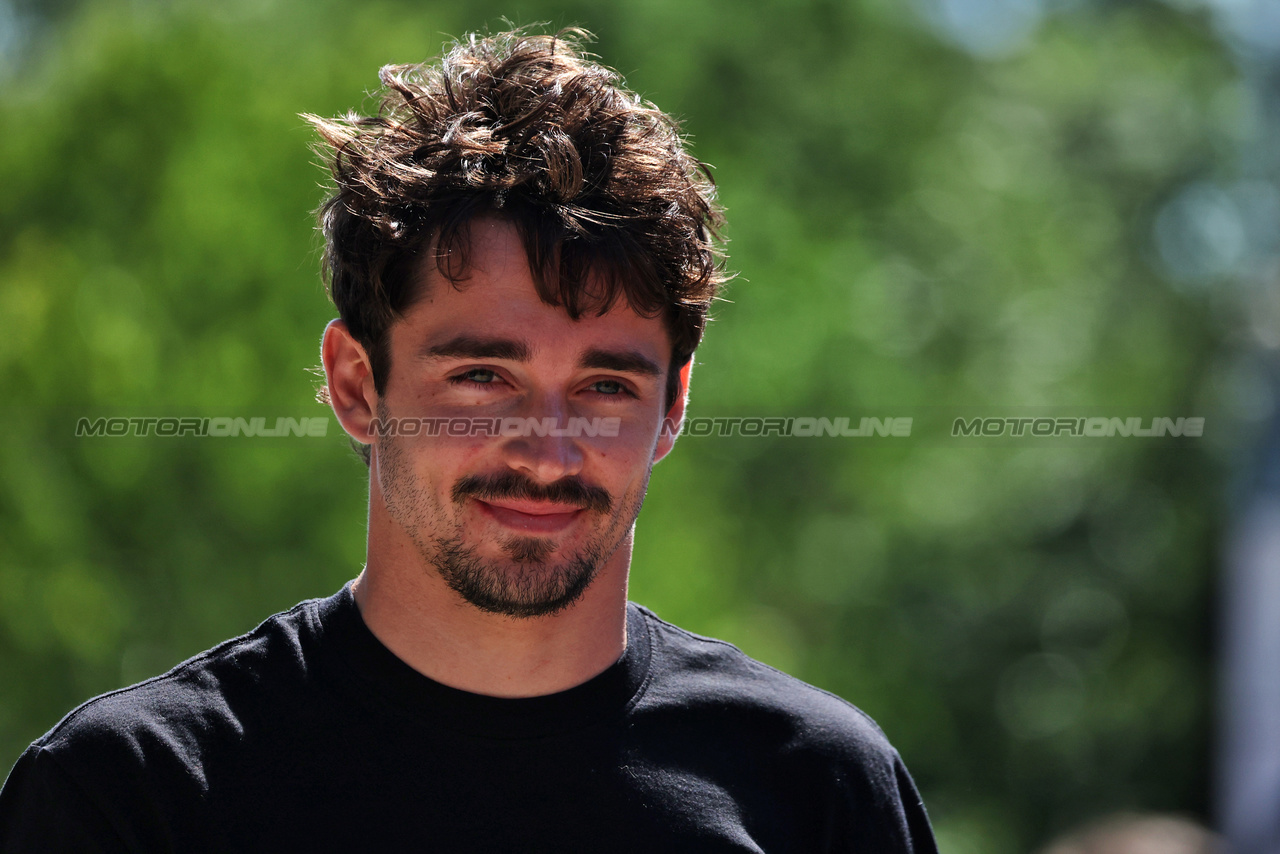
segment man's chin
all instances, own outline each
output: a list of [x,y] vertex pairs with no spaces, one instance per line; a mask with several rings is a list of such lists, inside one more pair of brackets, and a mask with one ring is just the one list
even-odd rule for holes
[[601,561],[597,555],[578,555],[573,558],[550,561],[558,549],[553,541],[539,537],[516,537],[503,542],[501,556],[484,557],[455,543],[441,543],[436,566],[445,582],[464,600],[484,612],[513,617],[527,618],[554,615],[568,608],[580,599],[597,575]]
[[563,612],[580,600],[593,579],[592,575],[573,580],[568,585],[560,585],[556,590],[513,590],[487,585],[449,584],[468,603],[486,613],[517,618],[534,618],[554,615]]
[[557,544],[547,537],[512,537],[502,544],[502,550],[513,563],[521,565],[540,566],[546,563],[557,551]]

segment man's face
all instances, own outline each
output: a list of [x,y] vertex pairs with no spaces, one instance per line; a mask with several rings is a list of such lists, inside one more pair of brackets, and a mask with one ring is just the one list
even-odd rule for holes
[[[654,462],[668,451],[674,438],[661,432],[671,342],[661,320],[639,317],[623,302],[604,315],[571,320],[563,310],[543,303],[536,292],[517,230],[505,222],[483,218],[472,225],[469,277],[457,289],[440,277],[433,263],[423,264],[424,295],[390,331],[391,371],[377,411],[384,424],[399,418],[397,435],[384,435],[375,440],[374,473],[388,516],[406,532],[428,566],[468,602],[488,612],[525,617],[554,613],[575,601],[601,569],[630,539]],[[538,435],[533,425],[562,429],[570,435]],[[404,435],[405,418],[422,425],[415,435]]]

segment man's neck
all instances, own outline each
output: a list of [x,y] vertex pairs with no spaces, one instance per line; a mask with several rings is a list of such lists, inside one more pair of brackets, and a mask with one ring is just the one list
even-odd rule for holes
[[568,608],[547,617],[519,618],[488,613],[464,601],[419,554],[416,548],[389,530],[387,538],[376,537],[372,518],[367,565],[352,587],[364,622],[379,641],[400,659],[433,680],[457,689],[497,697],[529,697],[556,693],[586,682],[616,662],[625,650],[627,577],[631,553],[630,538],[607,560],[581,598]]

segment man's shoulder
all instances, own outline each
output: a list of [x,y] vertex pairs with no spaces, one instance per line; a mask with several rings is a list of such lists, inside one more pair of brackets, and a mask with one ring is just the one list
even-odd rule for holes
[[32,745],[33,749],[51,754],[55,760],[100,759],[151,761],[158,753],[194,755],[211,739],[234,736],[245,703],[285,690],[305,677],[304,637],[313,625],[322,599],[313,599],[270,617],[250,631],[225,641],[186,660],[161,675],[94,697],[74,709]]
[[644,755],[660,777],[664,769],[677,768],[676,784],[690,768],[735,794],[750,814],[775,818],[779,826],[816,828],[825,849],[835,840],[857,841],[858,851],[936,852],[921,798],[900,756],[877,724],[849,701],[754,659],[730,643],[680,629],[642,608],[652,649],[649,683],[632,719],[646,744]]
[[692,632],[664,620],[646,608],[637,605],[645,616],[654,652],[654,678],[646,697],[649,702],[680,709],[693,716],[700,713],[746,722],[754,728],[774,732],[775,746],[828,753],[875,764],[894,763],[898,757],[880,727],[871,717],[849,701],[751,657],[730,642]]
[[[329,704],[314,701],[316,680],[309,671],[322,656],[312,653],[323,614],[321,605],[328,600],[310,600],[271,617],[252,630],[186,660],[164,674],[94,698],[75,708],[21,755],[0,792],[0,848],[7,850],[174,850],[176,838],[210,841],[222,830],[207,808],[218,798],[234,798],[265,769],[276,767],[289,748],[289,733],[304,730],[305,716]],[[176,844],[180,850],[194,849],[191,844]]]

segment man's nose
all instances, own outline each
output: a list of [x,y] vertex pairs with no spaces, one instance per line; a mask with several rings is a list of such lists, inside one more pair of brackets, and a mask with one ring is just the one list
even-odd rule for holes
[[574,435],[568,416],[569,408],[563,400],[544,398],[533,402],[521,412],[519,430],[512,430],[504,440],[504,453],[508,466],[542,483],[549,483],[580,474],[584,464],[584,456],[579,437]]

